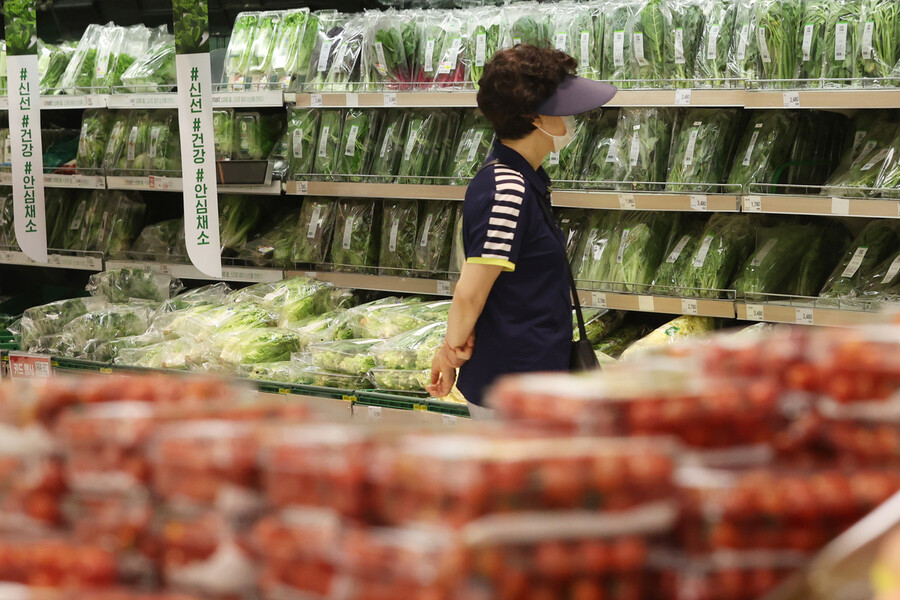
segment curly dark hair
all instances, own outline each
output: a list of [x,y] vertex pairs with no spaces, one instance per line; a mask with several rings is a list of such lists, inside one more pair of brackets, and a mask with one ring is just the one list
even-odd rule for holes
[[521,139],[536,129],[532,122],[537,115],[537,108],[554,93],[561,82],[568,76],[574,74],[578,63],[574,58],[559,50],[520,44],[510,49],[497,52],[485,66],[479,85],[477,100],[479,108],[492,125],[499,139],[514,140]]

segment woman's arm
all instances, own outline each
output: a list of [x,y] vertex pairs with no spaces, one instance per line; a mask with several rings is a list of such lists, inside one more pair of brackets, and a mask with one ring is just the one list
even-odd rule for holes
[[456,370],[471,358],[474,342],[474,327],[483,310],[485,303],[496,280],[503,270],[502,266],[482,264],[466,263],[463,267],[460,278],[456,287],[448,318],[448,327],[444,345],[438,351],[433,361],[431,379],[432,385],[427,388],[434,397],[443,397],[449,394],[456,380]]

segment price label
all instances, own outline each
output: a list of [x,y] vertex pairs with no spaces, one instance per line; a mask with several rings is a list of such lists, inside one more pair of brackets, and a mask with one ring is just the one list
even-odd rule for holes
[[437,295],[451,295],[451,287],[449,281],[437,281]]
[[682,299],[681,303],[682,311],[683,315],[699,315],[698,307],[698,303],[697,299]]
[[9,354],[9,371],[11,378],[48,378],[51,374],[51,369],[50,358],[51,357],[12,351]]
[[692,210],[699,211],[708,211],[708,197],[705,195],[690,195],[690,206]]
[[763,305],[755,304],[746,304],[747,319],[753,321],[764,321],[765,317],[765,308]]
[[639,296],[638,301],[639,306],[639,310],[645,312],[655,312],[655,302],[653,296]]
[[675,106],[688,106],[691,104],[692,96],[692,89],[677,89],[675,92]]
[[423,412],[427,412],[428,410],[428,406],[424,404],[414,404],[413,406],[413,410],[416,411]]
[[382,407],[368,406],[367,411],[369,420],[374,421],[382,421]]
[[762,200],[760,196],[748,196],[744,198],[744,212],[762,212]]
[[359,99],[358,94],[354,93],[347,93],[345,96],[345,103],[347,107],[355,108],[359,106]]
[[321,108],[323,105],[323,99],[322,94],[310,94],[310,106],[314,108]]
[[383,105],[386,107],[398,107],[398,97],[396,93],[385,93],[383,99]]
[[312,279],[317,279],[317,272],[305,272],[304,274],[307,278]]
[[458,417],[453,415],[448,415],[444,414],[446,415],[442,415],[442,422],[444,426],[449,427],[456,427],[458,423]]
[[784,108],[801,108],[800,95],[798,91],[791,91],[789,92],[783,92],[783,104]]
[[814,310],[811,308],[796,308],[795,323],[797,324],[814,325]]
[[296,189],[296,193],[299,194],[304,195],[308,194],[308,181],[295,181]]
[[834,215],[849,215],[850,211],[850,200],[845,198],[832,198],[831,205],[831,213]]
[[635,210],[636,206],[634,194],[630,193],[623,193],[618,195],[620,208],[624,210]]
[[591,297],[591,303],[592,307],[606,309],[607,307],[607,298],[605,293],[599,292],[592,292]]

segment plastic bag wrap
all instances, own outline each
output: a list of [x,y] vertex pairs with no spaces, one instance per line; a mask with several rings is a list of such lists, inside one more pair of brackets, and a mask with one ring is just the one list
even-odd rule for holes
[[111,66],[114,70],[108,84],[114,88],[123,86],[122,76],[134,63],[148,52],[153,36],[151,30],[142,25],[136,25],[126,29],[115,63]]
[[321,264],[327,261],[334,226],[335,212],[337,202],[330,199],[308,197],[304,199],[299,218],[296,222],[297,233],[293,245],[291,256],[291,261],[296,264]]
[[92,93],[91,86],[94,74],[96,57],[102,32],[105,26],[93,24],[87,26],[59,82],[59,88],[66,93]]
[[[276,326],[278,318],[277,313],[257,303],[248,301],[216,307],[202,306],[189,309],[182,314],[172,313],[170,317],[162,322],[169,321],[169,325],[162,328],[163,333],[167,335],[174,334],[182,337],[203,336],[241,332],[256,328]],[[158,327],[162,324],[154,321],[154,328]]]
[[381,129],[375,148],[372,164],[370,171],[374,176],[371,181],[381,183],[390,183],[394,182],[399,171],[400,163],[403,158],[406,141],[405,134],[407,130],[407,123],[410,113],[402,110],[388,110],[382,122]]
[[108,144],[113,121],[113,113],[107,110],[91,109],[85,111],[83,116],[76,158],[76,167],[81,173],[94,174],[102,167]]
[[279,327],[287,328],[297,333],[300,338],[301,345],[301,349],[304,349],[313,343],[329,341],[333,341],[337,333],[337,326],[345,310],[339,309],[299,322],[289,322],[283,316],[279,321]]
[[735,30],[729,54],[728,67],[730,77],[736,79],[755,79],[757,74],[758,40],[758,34],[756,24],[756,14],[754,10],[754,0],[735,0],[736,7],[735,18]]
[[583,171],[581,175],[582,180],[590,182],[612,181],[615,175],[616,159],[620,140],[617,136],[617,126],[619,118],[619,109],[604,109],[599,118],[594,120],[591,126],[590,139],[585,142]]
[[[788,82],[796,77],[799,41],[801,28],[802,6],[801,0],[754,0],[753,6],[757,48],[757,77],[764,82],[763,85],[778,88],[794,87]],[[774,80],[768,84],[764,80]]]
[[694,76],[697,87],[734,87],[736,83],[727,81],[731,76],[728,65],[729,53],[736,35],[740,33],[736,26],[737,0],[708,0],[702,4],[704,21],[697,47]]
[[868,276],[860,283],[860,295],[865,298],[871,298],[891,302],[900,301],[900,263],[900,252],[895,252],[874,268]]
[[173,36],[161,36],[161,39],[149,48],[146,54],[129,67],[122,75],[122,83],[129,91],[138,93],[169,92],[177,83],[175,60],[175,45]]
[[283,361],[289,360],[292,354],[300,349],[300,340],[298,335],[292,331],[273,327],[251,329],[227,336],[221,341],[222,350],[220,358],[224,363],[233,365],[244,364],[252,364]]
[[860,294],[862,282],[869,278],[877,267],[900,246],[900,231],[895,223],[875,220],[868,224],[853,242],[826,282],[820,296],[824,298],[843,299],[856,297]]
[[443,343],[447,327],[446,322],[437,322],[428,324],[401,334],[371,348],[371,354],[374,358],[375,364],[380,368],[398,370],[423,370],[430,369],[433,358],[437,350]]
[[671,81],[665,87],[693,87],[693,80],[696,70],[696,63],[698,48],[704,33],[704,5],[708,0],[680,0],[668,2],[671,18],[671,28],[667,33],[665,40],[665,61],[663,73],[664,78]]
[[223,83],[227,84],[231,90],[244,90],[244,76],[247,71],[252,43],[255,38],[260,14],[256,12],[242,12],[237,15],[225,55],[223,75]]
[[431,273],[446,273],[449,268],[450,251],[452,244],[452,225],[454,224],[456,207],[451,202],[439,201],[429,201],[423,204],[421,211],[421,225],[416,239],[415,258],[414,266],[418,276],[427,276]]
[[861,76],[861,55],[860,38],[863,26],[863,6],[866,0],[848,0],[850,1],[834,2],[829,5],[824,30],[825,34],[823,75],[825,87],[841,87],[857,83],[853,81]]
[[167,274],[157,273],[148,269],[138,268],[119,268],[91,275],[86,289],[93,296],[100,296],[111,302],[127,302],[135,298],[148,300],[163,301],[178,293],[184,287],[180,281]]
[[636,10],[636,0],[611,0],[604,8],[605,18],[602,55],[603,61],[602,78],[615,82],[622,88],[630,88],[634,84],[629,80],[636,79],[632,75],[631,59],[632,51],[632,39],[627,33],[629,24]]
[[798,119],[796,112],[786,111],[757,111],[752,114],[737,149],[727,184],[746,186],[752,183],[774,183],[776,175],[790,158],[789,154],[797,131]]
[[469,73],[469,79],[477,89],[486,64],[500,48],[501,42],[502,10],[492,7],[481,7],[470,12],[470,21],[474,26],[472,31],[468,38],[468,52],[471,62]]
[[[432,79],[436,89],[465,89],[468,85],[468,71],[472,58],[468,53],[469,47],[469,36],[471,32],[471,25],[459,12],[451,11],[444,11],[435,14],[437,21],[426,20],[427,33],[435,39],[433,60],[434,72]],[[425,43],[428,44],[432,38],[428,38]],[[440,28],[440,33],[436,33],[436,28]],[[425,71],[426,81],[429,74]]]
[[63,300],[29,308],[24,311],[17,327],[17,331],[14,332],[21,348],[27,350],[34,347],[39,338],[60,334],[65,326],[75,319],[88,313],[99,310],[106,305],[105,299],[92,297],[90,298],[75,298]]
[[90,360],[107,363],[113,362],[119,355],[121,351],[141,348],[162,342],[164,339],[162,335],[155,331],[150,331],[143,334],[118,338],[111,340],[102,342],[92,347],[92,351],[85,357]]
[[186,249],[183,242],[183,219],[173,219],[146,226],[141,231],[128,251],[124,253],[126,257],[137,259],[144,259],[155,257],[177,256],[182,257],[186,256]]
[[369,14],[366,19],[362,60],[366,80],[374,91],[389,90],[396,91],[406,89],[412,75],[411,57],[407,57],[403,34],[405,23],[409,18],[406,12],[389,11]]
[[236,252],[247,243],[250,232],[254,230],[260,221],[261,213],[259,202],[257,198],[248,196],[220,195],[219,200],[219,217],[220,239],[223,253],[228,250]]
[[416,244],[418,237],[417,224],[418,226],[419,203],[414,200],[386,200],[383,205],[379,266],[383,275],[409,277],[414,266],[416,255]]
[[315,42],[310,59],[310,65],[307,76],[307,82],[314,90],[329,92],[354,91],[350,82],[359,69],[359,62],[363,39],[365,21],[364,17],[354,17],[337,13],[320,13],[319,20],[318,38]]
[[63,43],[57,46],[46,46],[49,50],[50,54],[49,59],[44,70],[41,74],[40,85],[41,94],[58,94],[60,83],[71,60],[75,52],[75,45],[71,43]]
[[802,84],[808,86],[820,86],[826,57],[826,27],[828,22],[829,10],[832,4],[831,0],[806,0],[803,2],[798,44],[795,49],[798,54],[797,62],[798,68],[797,79],[808,83]]
[[269,362],[246,365],[238,372],[249,379],[290,384],[301,384],[304,380],[301,371],[306,367],[290,360],[283,361]]
[[373,267],[377,264],[378,248],[378,237],[376,232],[380,231],[376,217],[376,203],[370,200],[342,200],[337,203],[334,222],[334,232],[331,248],[331,260],[337,271],[368,271],[363,267]]
[[369,378],[368,374],[360,375],[352,375],[332,372],[313,366],[305,366],[298,370],[298,383],[308,385],[348,390],[352,390],[365,389],[369,387]]
[[227,295],[232,291],[228,285],[224,282],[220,282],[196,288],[183,292],[163,302],[157,310],[154,317],[177,311],[200,306],[216,306],[224,304]]
[[743,264],[751,250],[755,240],[752,220],[741,216],[716,214],[711,218],[689,263],[685,264],[685,271],[679,276],[687,294],[703,298],[717,298],[722,290],[732,281],[735,271]]
[[325,181],[333,181],[337,172],[341,149],[340,144],[342,137],[343,113],[339,110],[322,110],[320,117],[320,123],[313,171],[317,177]]
[[289,177],[293,180],[308,180],[309,174],[313,173],[314,164],[318,148],[317,143],[317,138],[319,131],[319,117],[321,111],[315,110],[292,108],[289,113],[288,124],[289,151],[288,155]]
[[337,173],[341,175],[342,179],[353,182],[363,182],[369,179],[361,176],[369,174],[381,118],[380,112],[373,109],[349,109],[345,112],[337,164]]
[[106,91],[113,85],[116,78],[116,65],[126,34],[125,28],[115,26],[111,24],[101,28],[94,63],[94,67],[90,86],[94,89]]
[[717,109],[689,109],[683,116],[679,126],[676,131],[670,158],[666,190],[677,192],[693,191],[703,193],[714,193],[720,190],[718,184],[725,180],[735,136],[740,122],[740,114],[739,110]]
[[688,296],[692,295],[693,291],[683,289],[683,277],[701,242],[705,221],[694,219],[684,224],[684,230],[669,241],[669,247],[665,250],[662,261],[654,277],[652,293],[661,295]]
[[588,283],[604,282],[608,271],[609,257],[613,230],[621,216],[617,212],[607,214],[591,214],[584,225],[583,240],[575,254],[572,264],[573,273],[577,281]]
[[633,78],[640,81],[639,86],[664,87],[667,85],[661,81],[667,78],[666,57],[667,38],[673,30],[672,25],[672,15],[669,4],[663,0],[637,0],[636,10],[629,23],[626,33],[631,39],[631,70]]
[[387,339],[423,325],[424,321],[412,314],[412,309],[422,304],[415,299],[403,301],[395,297],[389,297],[355,307],[344,312],[335,324],[336,328],[334,339],[371,339],[376,338]]
[[668,166],[672,132],[674,123],[673,112],[664,108],[620,109],[617,137],[618,143],[613,180],[626,183],[619,184],[621,189],[645,191],[657,191],[662,189],[666,174]]
[[860,49],[861,55],[860,76],[865,77],[867,86],[883,84],[893,87],[897,85],[897,81],[885,82],[884,78],[898,76],[897,66],[900,62],[900,44],[896,41],[900,35],[900,6],[892,0],[870,0],[865,7],[863,29],[861,36]]
[[443,172],[441,168],[442,150],[445,145],[445,140],[455,132],[454,118],[456,113],[449,114],[445,111],[414,111],[410,115],[407,125],[402,155],[398,171],[399,177],[398,183],[419,184],[428,182],[421,177],[435,176]]
[[878,187],[882,184],[890,182],[885,176],[893,171],[900,160],[900,131],[895,117],[881,112],[870,115],[863,115],[856,120],[854,127],[854,145],[845,152],[840,164],[827,180],[822,195],[845,197],[865,197],[872,193],[864,188]]
[[[283,12],[274,41],[271,53],[271,58],[266,76],[267,83],[288,90],[297,74],[299,57],[305,31],[310,18],[310,11],[307,7],[288,10]],[[303,64],[308,64],[308,58]]]
[[825,281],[849,244],[851,239],[845,227],[838,222],[832,221],[823,227],[820,235],[813,238],[803,251],[795,272],[788,282],[787,294],[804,297],[812,297],[817,295],[822,288]]
[[577,63],[576,75],[592,79],[599,79],[601,63],[600,56],[603,31],[603,12],[598,6],[589,4],[563,3],[552,8],[552,46],[574,57]]
[[213,110],[213,126],[215,142],[215,151],[217,160],[231,160],[233,156],[234,144],[234,124],[235,114],[233,109],[229,108],[217,108]]
[[305,323],[310,319],[339,310],[350,308],[356,304],[356,299],[350,290],[327,285],[317,288],[306,297],[290,299],[279,309],[279,327],[288,327],[300,323]]
[[128,303],[116,305],[89,312],[74,319],[64,326],[61,331],[62,336],[61,343],[73,350],[76,355],[80,355],[88,345],[89,341],[93,346],[100,342],[107,341],[118,338],[143,334],[147,329],[155,306],[151,304]]
[[310,344],[308,350],[312,357],[312,361],[315,366],[328,371],[353,375],[366,375],[375,365],[375,360],[371,354],[371,349],[383,341],[380,339],[354,339]]
[[657,213],[637,212],[620,220],[611,238],[609,270],[604,280],[614,284],[612,289],[640,293],[645,291],[645,286],[651,283],[671,239],[678,235],[680,228],[680,219],[678,213]]
[[276,282],[255,284],[235,291],[229,294],[226,300],[230,303],[237,304],[247,301],[255,302],[272,309],[277,310],[294,301],[307,298],[315,292],[321,289],[330,287],[330,284],[304,276],[296,276]]
[[461,124],[456,148],[451,165],[445,175],[453,179],[448,183],[452,185],[467,185],[469,180],[478,172],[486,160],[491,151],[494,135],[491,125],[484,117],[474,111],[468,111],[463,119]]

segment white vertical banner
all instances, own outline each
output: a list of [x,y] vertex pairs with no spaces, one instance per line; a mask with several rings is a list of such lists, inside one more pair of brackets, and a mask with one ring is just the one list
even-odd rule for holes
[[42,152],[38,63],[36,54],[16,55],[9,54],[7,58],[7,74],[9,102],[9,115],[14,211],[14,223],[17,241],[22,250],[29,258],[42,263],[48,262]]
[[181,143],[185,234],[188,253],[193,264],[203,273],[211,277],[221,278],[222,274],[218,213],[216,170],[212,108],[212,90],[210,60],[208,52],[176,55],[179,126]]

